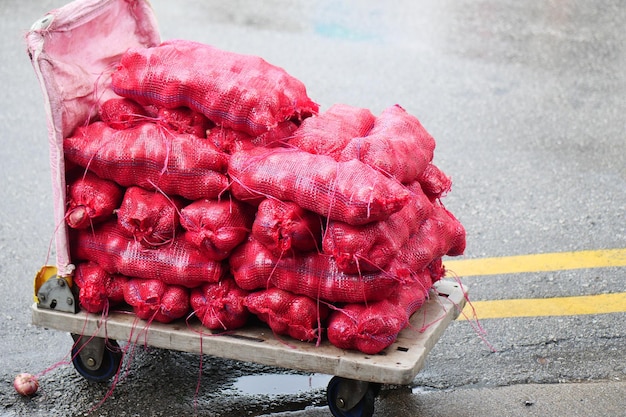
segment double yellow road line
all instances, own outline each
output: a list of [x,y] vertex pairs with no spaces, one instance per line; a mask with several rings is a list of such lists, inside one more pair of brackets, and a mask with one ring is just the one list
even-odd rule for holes
[[[626,249],[610,249],[605,250],[551,253],[504,257],[460,260],[448,260],[444,262],[447,270],[463,279],[467,277],[519,273],[528,273],[593,268],[626,267]],[[563,297],[532,299],[517,299],[474,301],[466,305],[464,312],[458,319],[473,318],[475,310],[478,319],[514,317],[558,316],[571,315],[599,314],[621,312],[626,312],[626,292],[568,297]]]

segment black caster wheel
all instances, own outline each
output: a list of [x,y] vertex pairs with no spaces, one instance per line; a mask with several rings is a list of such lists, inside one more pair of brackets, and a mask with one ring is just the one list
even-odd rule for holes
[[92,338],[71,334],[75,341],[74,345],[71,351],[72,363],[77,372],[87,380],[95,382],[104,382],[109,380],[118,372],[123,356],[118,344],[115,340],[109,340],[101,338]]
[[372,417],[374,412],[374,405],[375,399],[380,389],[379,384],[353,380],[340,377],[333,377],[330,381],[327,388],[327,398],[329,409],[334,417]]

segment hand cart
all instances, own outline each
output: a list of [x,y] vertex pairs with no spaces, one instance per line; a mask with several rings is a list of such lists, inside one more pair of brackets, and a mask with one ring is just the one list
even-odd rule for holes
[[106,381],[116,374],[122,359],[122,352],[117,347],[117,340],[166,349],[210,355],[223,358],[334,376],[327,386],[327,398],[330,411],[336,417],[372,417],[374,410],[374,400],[381,384],[408,385],[422,368],[426,357],[448,326],[459,314],[466,302],[467,288],[452,280],[445,279],[436,283],[427,302],[412,316],[409,327],[403,330],[393,344],[376,356],[337,348],[326,341],[319,345],[291,340],[288,346],[273,335],[270,329],[264,326],[244,328],[217,336],[199,323],[182,321],[166,324],[154,322],[140,332],[136,328],[136,318],[131,314],[111,313],[104,321],[101,315],[75,311],[77,303],[65,279],[54,276],[54,268],[44,268],[36,280],[38,302],[32,305],[32,323],[39,326],[69,332],[78,342],[72,350],[73,365],[82,376],[91,381]]
[[217,336],[198,323],[182,321],[166,324],[152,323],[133,340],[136,317],[122,313],[111,313],[104,322],[101,316],[80,311],[72,286],[72,265],[68,243],[68,230],[64,227],[65,203],[65,163],[63,153],[63,140],[75,127],[88,120],[101,96],[96,96],[96,91],[106,94],[107,73],[128,47],[157,45],[160,40],[152,10],[146,1],[108,0],[78,0],[65,7],[52,11],[34,24],[27,36],[28,52],[42,87],[48,123],[55,220],[60,226],[55,230],[56,266],[43,268],[35,279],[35,303],[32,307],[32,321],[35,325],[71,333],[76,342],[72,350],[73,365],[82,376],[91,381],[106,381],[116,374],[122,360],[121,351],[115,348],[117,340],[145,344],[160,348],[211,355],[231,359],[334,376],[328,384],[327,395],[330,410],[335,417],[346,416],[368,417],[373,414],[375,397],[381,384],[405,385],[410,383],[423,365],[427,355],[449,324],[465,306],[467,291],[457,282],[445,279],[436,284],[428,301],[412,317],[410,326],[401,332],[395,343],[376,356],[339,349],[324,341],[320,346],[290,340],[288,346],[274,336],[268,327],[249,327]]

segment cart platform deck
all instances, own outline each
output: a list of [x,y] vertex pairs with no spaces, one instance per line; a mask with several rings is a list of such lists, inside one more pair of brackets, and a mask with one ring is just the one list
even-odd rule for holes
[[166,349],[211,355],[223,358],[303,371],[327,374],[356,380],[387,384],[408,385],[423,366],[426,357],[452,320],[456,318],[465,305],[467,289],[456,282],[445,279],[436,283],[429,299],[411,318],[411,325],[402,331],[395,342],[381,353],[374,355],[340,349],[325,341],[318,345],[296,341],[288,337],[275,336],[267,326],[248,327],[225,333],[213,333],[194,320],[189,322],[181,321],[165,324],[154,322],[146,326],[146,321],[138,320],[132,313],[112,312],[104,321],[101,315],[82,312],[75,314],[41,308],[35,303],[32,308],[32,323],[41,327],[146,345]]

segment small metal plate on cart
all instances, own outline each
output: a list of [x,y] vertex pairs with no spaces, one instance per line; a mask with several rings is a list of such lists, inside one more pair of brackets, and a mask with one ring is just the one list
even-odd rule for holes
[[325,341],[318,346],[313,343],[300,342],[285,337],[279,341],[268,327],[248,327],[226,334],[218,335],[205,328],[199,323],[187,323],[183,321],[166,324],[153,322],[145,331],[138,332],[136,327],[141,325],[133,314],[111,313],[104,323],[101,315],[85,313],[70,314],[52,310],[40,309],[34,303],[32,314],[33,325],[74,333],[79,333],[173,350],[211,355],[224,358],[304,371],[338,376],[357,380],[388,384],[405,385],[410,383],[423,366],[426,357],[448,326],[459,314],[465,304],[467,288],[454,281],[442,280],[436,283],[430,298],[411,318],[410,325],[400,333],[395,343],[379,354],[369,355],[360,352],[340,349]]
[[46,280],[39,288],[36,295],[38,300],[37,307],[41,308],[53,310],[70,313],[78,313],[78,306],[74,299],[74,295],[66,279],[55,275]]

